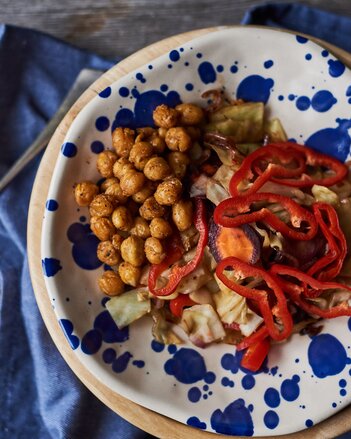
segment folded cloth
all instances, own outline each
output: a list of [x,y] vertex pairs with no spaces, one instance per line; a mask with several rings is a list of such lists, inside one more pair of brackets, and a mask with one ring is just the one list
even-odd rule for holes
[[[26,255],[26,227],[28,206],[32,186],[40,158],[38,156],[0,195],[0,399],[0,438],[63,438],[82,439],[115,437],[129,439],[153,437],[128,423],[105,406],[81,384],[64,361],[48,334],[38,310],[31,285]],[[108,69],[113,63],[37,32],[0,24],[0,112],[1,116],[0,133],[0,176],[4,173],[31,143],[53,115],[82,68]]]

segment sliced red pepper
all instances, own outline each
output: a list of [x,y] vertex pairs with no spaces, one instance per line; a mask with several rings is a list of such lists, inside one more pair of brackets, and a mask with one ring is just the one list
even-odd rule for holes
[[[217,277],[229,288],[238,294],[246,298],[251,299],[257,302],[268,332],[272,339],[281,341],[289,337],[291,333],[293,325],[292,318],[287,306],[287,302],[283,292],[280,286],[276,281],[266,270],[253,266],[234,257],[229,257],[222,260],[217,264],[216,271]],[[251,288],[235,282],[227,277],[225,273],[227,269],[232,269],[242,281],[248,278],[262,279],[266,285],[266,289],[261,289]],[[272,309],[270,305],[269,296],[272,292],[275,297],[276,303]],[[278,319],[283,329],[278,328],[274,320],[274,316]]]
[[180,294],[179,296],[174,299],[170,300],[169,304],[170,310],[175,317],[181,318],[182,316],[183,311],[185,307],[190,307],[197,304],[189,297],[189,295],[188,294]]
[[243,350],[254,344],[259,342],[269,336],[268,330],[267,329],[265,325],[262,325],[260,328],[250,335],[246,337],[237,345],[236,344],[236,349],[239,351]]
[[290,267],[283,265],[275,264],[270,268],[270,272],[275,279],[280,285],[284,292],[288,294],[292,301],[302,309],[308,313],[314,315],[324,318],[329,319],[341,316],[351,316],[351,308],[346,301],[334,306],[329,309],[322,309],[309,300],[304,295],[306,287],[314,292],[317,296],[327,290],[336,289],[341,289],[351,291],[351,288],[336,282],[324,282],[317,280],[295,268]]
[[[263,193],[256,193],[243,197],[236,197],[227,199],[221,202],[216,208],[214,212],[214,221],[218,224],[224,227],[238,227],[244,224],[256,222],[263,222],[290,238],[298,240],[307,240],[311,239],[316,235],[318,228],[316,221],[313,214],[290,198],[282,195],[262,192]],[[290,215],[290,221],[293,227],[289,226],[281,220],[268,208],[264,207],[256,211],[252,211],[252,204],[257,202],[272,203],[279,203]],[[304,221],[307,231],[298,231]]]
[[172,249],[168,251],[165,260],[160,264],[154,264],[151,266],[148,280],[148,288],[151,293],[156,296],[167,296],[173,293],[183,278],[195,270],[200,263],[208,240],[208,228],[206,218],[206,212],[205,205],[202,199],[198,198],[195,198],[195,226],[199,233],[199,240],[197,244],[196,252],[193,259],[181,267],[179,264],[173,265],[169,277],[167,284],[163,287],[156,289],[157,281],[162,272],[180,259],[179,253],[172,255]]
[[[337,214],[334,208],[330,204],[319,202],[315,202],[312,207],[315,217],[320,228],[327,242],[327,251],[325,255],[313,264],[306,273],[322,281],[328,281],[334,279],[341,271],[347,252],[347,244],[344,233],[340,227]],[[323,218],[323,213],[325,214]]]
[[[306,169],[305,159],[304,155],[293,150],[289,151],[279,149],[272,145],[257,149],[246,157],[239,168],[234,174],[230,182],[229,189],[230,193],[233,197],[241,195],[249,195],[256,192],[268,181],[275,177],[287,178],[301,175]],[[245,180],[252,185],[245,190],[241,191],[240,186]],[[266,165],[265,169],[263,170],[256,164],[263,161]],[[292,167],[287,167],[295,161],[298,166]]]
[[293,151],[298,152],[304,155],[306,165],[314,167],[319,166],[328,169],[334,173],[331,175],[327,175],[321,178],[311,176],[307,174],[302,174],[298,179],[282,178],[275,176],[271,177],[271,181],[289,186],[300,187],[310,187],[314,185],[331,186],[343,180],[346,176],[348,172],[348,169],[346,165],[338,160],[328,155],[315,151],[307,146],[301,145],[291,142],[274,143],[275,148],[280,148],[286,152],[289,152]]
[[268,354],[270,347],[270,341],[268,338],[264,338],[248,347],[241,360],[241,366],[251,371],[255,372],[259,370]]

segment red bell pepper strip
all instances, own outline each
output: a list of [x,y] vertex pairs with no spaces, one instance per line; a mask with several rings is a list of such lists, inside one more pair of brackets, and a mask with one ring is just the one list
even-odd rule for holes
[[262,339],[262,340],[255,343],[248,347],[241,360],[241,366],[249,370],[254,372],[258,371],[266,357],[269,351],[270,347],[270,340],[267,338]]
[[271,181],[289,186],[300,187],[310,187],[314,185],[331,186],[343,180],[346,176],[348,172],[348,169],[346,165],[333,157],[318,152],[308,147],[291,142],[274,143],[275,148],[280,148],[286,152],[295,151],[304,154],[306,165],[314,167],[319,166],[333,171],[332,175],[327,175],[324,177],[314,177],[307,174],[300,175],[300,178],[294,179],[272,177]]
[[[293,200],[288,197],[277,194],[261,192],[242,197],[236,197],[223,200],[216,208],[214,212],[214,222],[224,227],[237,227],[246,224],[260,221],[265,223],[289,238],[300,240],[310,240],[316,235],[318,228],[314,215]],[[257,202],[272,203],[279,203],[290,215],[290,221],[293,227],[289,226],[281,220],[268,208],[264,207],[256,211],[252,211],[252,204]],[[306,232],[298,230],[304,222],[306,227]]]
[[236,349],[239,351],[243,350],[254,344],[259,342],[269,336],[268,330],[267,329],[265,325],[262,325],[260,328],[250,335],[246,337],[237,345],[236,344]]
[[182,316],[183,311],[185,307],[190,307],[197,304],[188,296],[190,295],[187,294],[180,294],[179,296],[174,299],[170,300],[169,304],[170,310],[175,317],[181,318]]
[[[351,308],[348,304],[347,300],[328,309],[322,309],[309,300],[304,295],[305,288],[311,289],[319,295],[327,290],[336,289],[342,289],[351,292],[351,288],[336,282],[324,282],[317,280],[295,268],[290,267],[278,264],[274,264],[270,269],[270,273],[277,283],[279,283],[284,292],[288,294],[292,301],[302,309],[309,314],[319,316],[319,317],[329,319],[341,316],[351,316]],[[288,279],[287,279],[282,276],[288,276]]]
[[170,253],[172,252],[167,252],[167,255],[164,261],[160,264],[155,264],[151,265],[148,281],[148,288],[151,293],[156,296],[167,296],[173,293],[183,278],[195,270],[200,263],[208,240],[208,228],[206,218],[206,211],[204,202],[199,198],[195,198],[195,218],[194,220],[195,226],[199,233],[199,239],[194,257],[194,258],[183,266],[178,265],[173,265],[169,277],[167,284],[163,287],[156,289],[157,280],[164,270],[168,268],[180,259],[177,254],[177,258]]
[[[327,246],[328,246],[326,254],[312,265],[306,273],[322,281],[328,281],[334,279],[341,271],[347,252],[347,244],[344,233],[340,227],[337,214],[334,208],[330,204],[319,202],[315,202],[312,207],[317,222],[327,242]],[[326,219],[322,216],[324,211]]]
[[[239,168],[234,174],[230,181],[229,188],[230,193],[233,197],[241,195],[249,195],[256,192],[268,181],[275,177],[279,177],[283,178],[299,176],[306,170],[305,160],[304,155],[293,150],[289,151],[279,149],[271,145],[257,149],[246,157]],[[254,165],[258,162],[268,162],[266,167],[263,172],[259,167]],[[240,190],[240,185],[246,181],[252,185],[245,190]],[[286,167],[291,163],[296,162],[297,166],[293,167]]]
[[[291,315],[287,307],[287,302],[283,292],[280,286],[270,274],[265,270],[246,263],[235,257],[226,257],[217,264],[216,271],[217,276],[227,287],[243,297],[257,301],[260,311],[265,323],[268,332],[272,339],[280,341],[289,337],[291,333],[293,325]],[[233,269],[235,273],[242,280],[249,278],[261,279],[266,285],[268,290],[252,288],[237,283],[229,279],[224,272],[229,269]],[[271,308],[269,299],[270,291],[274,294],[276,303],[272,309]],[[274,317],[278,319],[283,329],[278,328],[275,322]]]

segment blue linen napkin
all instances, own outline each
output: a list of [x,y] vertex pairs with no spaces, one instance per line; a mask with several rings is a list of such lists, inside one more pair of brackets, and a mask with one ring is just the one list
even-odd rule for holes
[[[152,437],[126,422],[98,401],[76,378],[57,351],[43,323],[36,304],[29,276],[26,252],[26,220],[31,189],[40,158],[38,156],[0,195],[0,321],[0,438],[38,438],[103,439],[111,437],[130,439],[148,438]],[[41,33],[6,25],[0,25],[0,113],[2,117],[0,128],[0,177],[30,144],[52,116],[82,68],[88,67],[103,69],[109,68],[113,63],[73,47]],[[283,27],[311,34],[351,51],[351,19],[342,17],[297,4],[268,4],[251,9],[244,17],[243,23]]]

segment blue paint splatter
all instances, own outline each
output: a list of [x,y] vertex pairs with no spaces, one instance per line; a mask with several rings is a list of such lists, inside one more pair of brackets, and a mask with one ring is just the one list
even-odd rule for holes
[[185,86],[185,89],[188,91],[192,91],[194,88],[193,84],[189,83],[188,82]]
[[42,261],[42,266],[43,272],[46,277],[51,277],[56,275],[58,271],[62,269],[62,267],[59,260],[54,258],[44,258]]
[[92,152],[96,154],[98,154],[104,150],[104,144],[100,141],[93,141],[90,146]]
[[151,345],[152,350],[156,352],[162,352],[164,350],[165,346],[164,344],[160,343],[155,340],[152,340]]
[[267,69],[271,68],[273,66],[274,62],[272,60],[268,60],[264,62],[264,67]]
[[166,92],[168,89],[168,85],[167,84],[163,84],[160,86],[160,89],[162,92]]
[[308,39],[302,36],[298,35],[296,35],[296,38],[297,42],[301,43],[299,44],[303,44],[307,43]]
[[145,362],[142,360],[135,360],[131,363],[135,366],[139,368],[143,368],[145,366]]
[[66,157],[70,158],[74,157],[77,153],[77,148],[75,144],[71,142],[66,142],[62,145],[61,150],[62,154]]
[[311,103],[312,107],[315,111],[322,112],[328,111],[336,102],[337,104],[337,100],[330,91],[326,90],[323,90],[316,92],[314,96],[312,98]]
[[106,87],[104,90],[99,93],[99,96],[103,98],[107,98],[111,95],[112,89],[111,91],[111,87]]
[[204,377],[204,381],[209,384],[210,384],[214,383],[216,379],[216,375],[212,372],[207,372],[205,376]]
[[278,391],[274,388],[268,388],[265,392],[264,396],[264,400],[267,405],[272,408],[275,408],[279,406],[280,404],[280,396]]
[[266,412],[264,416],[264,424],[265,424],[267,428],[272,429],[276,428],[279,423],[279,418],[278,414],[274,411],[272,410],[270,410]]
[[245,403],[243,399],[237,399],[226,407],[223,412],[219,409],[215,410],[211,416],[210,420],[212,429],[219,433],[231,435],[239,435],[252,436],[254,432],[254,428],[253,423],[249,409],[245,407]]
[[275,376],[276,375],[278,370],[278,366],[274,366],[276,367],[271,368],[270,373],[273,375],[271,376]]
[[129,362],[132,357],[132,356],[129,352],[125,352],[120,356],[115,359],[112,364],[112,370],[116,373],[120,373],[124,371],[127,367]]
[[348,392],[344,389],[341,389],[339,393],[340,393],[341,396],[345,396],[347,393]]
[[196,57],[200,59],[200,57],[201,59],[203,55],[202,54],[202,53],[198,53],[197,52]]
[[308,360],[315,376],[319,378],[324,378],[330,376],[339,374],[345,367],[347,363],[347,355],[345,349],[338,339],[330,334],[322,334],[312,338],[312,340],[308,348]]
[[346,96],[351,96],[351,85],[347,88],[346,92]]
[[269,78],[265,78],[259,75],[251,75],[241,81],[237,89],[236,94],[238,99],[242,99],[247,101],[258,102],[262,102],[267,103],[268,99],[269,99],[271,90],[274,84],[273,79]]
[[305,59],[308,61],[312,59],[312,54],[309,53],[305,55]]
[[151,70],[153,69],[153,66],[152,65],[148,65],[148,69]]
[[336,119],[338,126],[337,128],[326,128],[319,131],[313,134],[306,140],[306,144],[311,147],[319,151],[333,156],[337,158],[341,161],[345,161],[350,151],[351,139],[347,131],[351,128],[351,119]]
[[200,389],[196,387],[192,387],[188,392],[188,397],[189,401],[195,403],[199,401],[202,395]]
[[146,83],[146,80],[142,74],[142,72],[141,74],[140,72],[136,74],[136,79],[142,83]]
[[177,50],[173,50],[169,53],[169,57],[171,61],[176,62],[180,59],[180,55],[178,51]]
[[224,66],[222,65],[217,65],[216,69],[218,73],[220,73],[224,71]]
[[48,199],[46,203],[46,209],[49,211],[56,211],[58,209],[59,205],[57,201],[53,199]]
[[206,423],[205,423],[201,421],[197,417],[193,416],[193,417],[188,418],[187,423],[187,425],[204,430],[207,428]]
[[298,383],[300,379],[296,374],[296,376],[294,375],[292,379],[286,379],[282,382],[280,390],[282,398],[289,402],[293,401],[297,399],[300,393],[300,391]]
[[116,357],[116,353],[115,349],[109,348],[105,350],[104,351],[102,357],[103,357],[103,361],[107,364],[112,364]]
[[126,327],[120,330],[112,318],[109,312],[107,310],[102,312],[95,318],[94,323],[94,329],[95,329],[101,332],[104,342],[108,343],[123,342],[129,339],[129,329],[130,328]]
[[255,380],[254,376],[250,375],[245,375],[242,379],[242,387],[247,390],[248,390],[252,389],[255,385]]
[[278,98],[279,101],[283,101],[284,100],[284,96],[283,95],[279,95]]
[[104,308],[106,307],[106,303],[110,300],[112,300],[108,297],[104,297],[103,299],[102,297],[101,304]]
[[128,97],[129,95],[129,89],[126,87],[120,87],[119,90],[119,95],[122,97]]
[[347,383],[345,379],[341,379],[340,381],[339,379],[339,386],[342,387],[346,387]]
[[236,351],[235,355],[227,353],[228,354],[224,354],[221,360],[221,364],[224,369],[230,371],[234,374],[235,374],[240,370],[241,370],[247,374],[251,375],[255,375],[264,372],[264,373],[268,373],[267,362],[267,357],[258,371],[254,372],[251,371],[243,367],[241,367],[241,362],[243,355],[244,351]]
[[310,107],[311,103],[310,99],[306,96],[300,96],[296,101],[295,106],[301,111],[305,111]]
[[101,116],[97,118],[95,122],[95,126],[97,130],[102,132],[107,130],[109,128],[110,124],[110,123],[109,119],[105,116]]
[[170,354],[174,354],[177,350],[177,349],[176,345],[172,344],[174,345],[169,345],[168,347],[168,351]]
[[234,387],[234,382],[228,378],[227,377],[223,377],[221,381],[221,384],[225,387]]
[[73,243],[72,250],[72,256],[76,264],[80,267],[87,270],[92,270],[96,269],[102,265],[102,262],[97,258],[96,253],[99,242],[98,238],[92,234],[89,224],[84,225],[79,223],[74,223],[67,229],[67,236],[69,240]]
[[289,94],[288,97],[289,100],[292,101],[296,98],[296,95],[292,94]]
[[337,405],[334,401],[332,404],[333,409],[334,408],[338,407],[337,406]]
[[74,327],[72,322],[70,320],[66,319],[61,319],[60,318],[59,323],[70,345],[73,350],[77,349],[79,345],[79,338],[75,335],[73,335],[73,331]]
[[335,77],[339,77],[343,74],[345,70],[345,66],[341,61],[337,60],[328,60],[329,70],[328,69],[330,76],[337,78]]
[[81,341],[81,349],[84,353],[88,355],[92,355],[96,353],[100,348],[102,344],[102,337],[101,333],[97,330],[93,329],[91,329],[84,335]]
[[328,57],[329,53],[327,50],[323,50],[321,53],[322,56],[324,57]]
[[84,223],[86,221],[86,217],[85,216],[81,216],[79,219],[79,221]]
[[213,66],[210,62],[206,61],[200,64],[198,68],[198,73],[202,82],[206,84],[214,83],[216,80],[216,72]]
[[308,427],[308,428],[313,426],[313,421],[311,419],[307,419],[305,422],[306,427]]
[[238,72],[238,68],[237,65],[235,65],[235,64],[230,67],[230,72],[234,74]]
[[186,384],[191,384],[196,382],[205,378],[207,372],[205,363],[203,357],[196,351],[192,349],[184,348],[180,348],[174,355],[172,359],[170,359],[165,363],[164,368],[168,375],[172,375],[180,382]]

